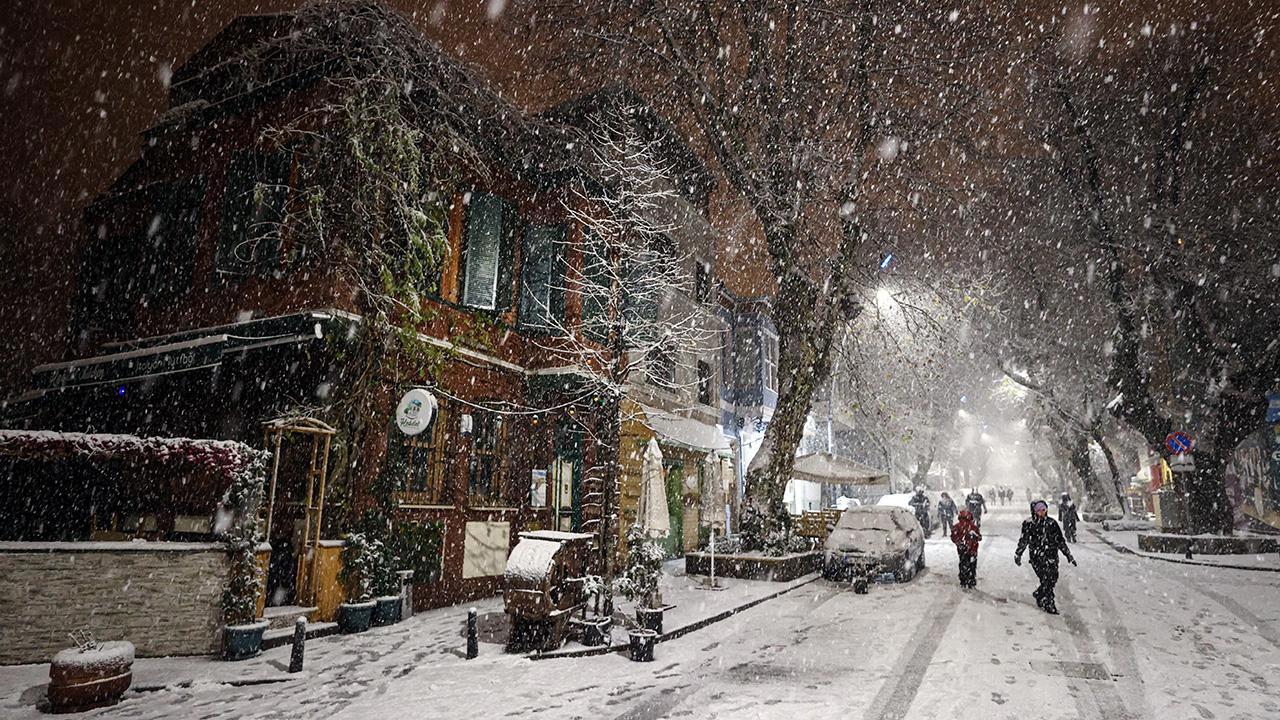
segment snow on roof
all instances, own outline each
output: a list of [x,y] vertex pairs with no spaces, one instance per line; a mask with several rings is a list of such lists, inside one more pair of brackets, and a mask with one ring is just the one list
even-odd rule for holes
[[543,580],[549,572],[556,553],[562,547],[560,543],[552,540],[524,537],[517,545],[508,559],[505,574],[507,578],[535,582]]
[[124,434],[61,432],[42,430],[0,430],[0,455],[29,459],[55,459],[76,456],[105,458],[118,457],[164,461],[186,462],[222,470],[238,470],[250,466],[254,461],[267,457],[268,453],[234,441],[172,437],[146,437]]

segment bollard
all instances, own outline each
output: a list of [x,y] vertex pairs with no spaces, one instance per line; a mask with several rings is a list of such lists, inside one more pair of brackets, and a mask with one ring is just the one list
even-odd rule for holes
[[472,608],[468,610],[467,625],[467,642],[466,659],[472,659],[478,658],[478,612],[476,608]]
[[292,673],[301,672],[303,668],[306,636],[307,621],[305,617],[298,617],[295,622],[289,668],[287,672]]
[[1187,542],[1185,553],[1185,559],[1191,560],[1193,557],[1192,546],[1190,541]]

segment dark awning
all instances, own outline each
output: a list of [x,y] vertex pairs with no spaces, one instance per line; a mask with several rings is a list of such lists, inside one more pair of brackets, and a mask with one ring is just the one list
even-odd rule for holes
[[311,343],[340,334],[344,336],[356,317],[340,311],[318,310],[212,327],[110,344],[108,348],[118,350],[107,354],[38,366],[33,371],[33,391],[26,396],[39,395],[46,391],[131,381],[216,367],[230,354],[280,345]]

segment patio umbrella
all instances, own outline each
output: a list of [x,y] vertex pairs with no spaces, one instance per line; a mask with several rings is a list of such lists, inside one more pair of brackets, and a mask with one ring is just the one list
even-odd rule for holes
[[649,537],[656,538],[666,537],[670,530],[670,523],[663,472],[663,457],[656,439],[650,438],[642,459],[641,474],[641,489],[637,522]]
[[709,452],[704,460],[705,469],[704,476],[706,480],[703,492],[701,514],[703,523],[722,531],[725,524],[725,505],[723,476],[720,459],[715,452]]

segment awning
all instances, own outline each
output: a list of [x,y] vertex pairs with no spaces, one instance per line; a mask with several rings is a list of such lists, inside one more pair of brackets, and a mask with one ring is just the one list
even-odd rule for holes
[[792,477],[799,480],[828,484],[888,485],[888,474],[884,471],[861,464],[846,458],[837,457],[825,452],[818,452],[796,456]]
[[732,449],[728,438],[724,435],[719,426],[684,417],[646,406],[642,406],[645,415],[644,424],[654,431],[659,437],[661,442],[703,452],[711,451],[728,452]]
[[195,330],[114,344],[117,352],[65,362],[44,364],[33,369],[32,374],[35,395],[51,390],[133,381],[157,376],[212,368],[220,365],[226,355],[278,345],[317,341],[344,331],[350,319],[336,311],[311,311]]

